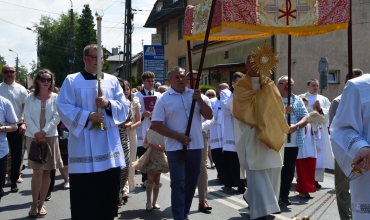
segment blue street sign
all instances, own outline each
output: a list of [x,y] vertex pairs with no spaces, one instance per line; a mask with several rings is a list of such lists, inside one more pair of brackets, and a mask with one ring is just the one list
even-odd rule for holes
[[164,68],[164,46],[156,45],[144,45],[144,60],[143,65],[144,65],[143,69],[145,73],[145,71],[150,71],[154,73],[155,75],[155,82],[161,82],[163,85],[166,73],[164,73],[165,69]]

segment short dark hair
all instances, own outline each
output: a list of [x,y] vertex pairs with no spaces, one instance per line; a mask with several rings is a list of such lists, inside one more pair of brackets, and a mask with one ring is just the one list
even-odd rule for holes
[[311,82],[315,82],[313,81],[318,82],[320,81],[316,79],[315,79],[311,79],[307,81],[307,86],[309,86]]
[[[362,76],[363,75],[363,71],[360,69],[353,69],[352,72],[352,77],[353,75],[358,76]],[[349,76],[349,72],[346,76],[346,81],[350,80]]]
[[183,68],[179,66],[176,66],[172,68],[168,73],[168,78],[170,78],[173,72],[180,72],[185,70]]
[[242,78],[244,74],[240,72],[235,72],[232,76],[232,81],[235,82],[236,82],[237,77],[238,78]]
[[[189,71],[186,75],[186,79],[189,80],[190,80],[190,72]],[[192,70],[192,74],[191,75],[196,74],[198,74],[198,71],[196,70]]]
[[145,81],[147,79],[154,79],[155,76],[153,72],[149,71],[145,71],[142,75],[143,76],[141,76],[143,81]]

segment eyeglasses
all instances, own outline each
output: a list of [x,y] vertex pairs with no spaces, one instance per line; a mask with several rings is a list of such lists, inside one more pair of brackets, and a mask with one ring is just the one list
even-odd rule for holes
[[[90,57],[93,59],[97,60],[97,56],[89,55],[84,55]],[[103,60],[104,59],[102,55],[101,59]]]
[[[288,83],[286,82],[280,82],[282,83],[278,83],[278,84],[286,86],[288,86]],[[294,86],[294,84],[290,84],[290,86]]]
[[40,78],[40,81],[43,83],[47,82],[50,83],[52,82],[52,79],[50,78]]
[[212,94],[208,94],[205,96],[210,97],[215,97],[217,95]]
[[6,74],[13,74],[16,72],[12,70],[4,70],[3,73]]

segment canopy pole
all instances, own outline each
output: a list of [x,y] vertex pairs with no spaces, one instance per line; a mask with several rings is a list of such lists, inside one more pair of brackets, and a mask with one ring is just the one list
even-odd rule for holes
[[[216,0],[212,0],[211,10],[210,10],[208,22],[203,45],[199,67],[196,82],[195,88],[193,89],[198,89],[199,86],[200,76],[202,72],[205,57],[206,49],[208,44],[210,31],[216,2]],[[186,136],[189,136],[194,112],[196,101],[194,98],[192,101],[188,123],[186,131]],[[185,162],[187,148],[184,144],[181,157],[181,162]]]
[[350,17],[348,27],[348,61],[348,69],[349,79],[352,79],[353,75],[353,60],[352,43],[352,1],[350,0],[350,9],[349,7]]
[[[286,105],[290,106],[291,104],[291,35],[288,35],[288,79],[287,84],[288,82],[288,104]],[[288,125],[291,126],[291,114],[288,114]],[[287,143],[291,143],[291,136],[292,135],[288,134],[287,139]]]
[[188,59],[189,68],[190,84],[190,88],[193,89],[194,89],[193,86],[193,82],[194,80],[192,76],[193,69],[192,64],[192,60],[191,47],[189,39],[187,42]]

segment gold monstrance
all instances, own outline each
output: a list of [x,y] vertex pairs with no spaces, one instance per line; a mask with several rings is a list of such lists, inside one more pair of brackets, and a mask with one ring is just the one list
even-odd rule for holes
[[[100,97],[102,96],[101,85],[102,74],[101,51],[102,51],[101,44],[101,24],[103,13],[103,11],[97,11],[95,15],[97,16],[97,70],[98,90],[98,97]],[[105,126],[104,122],[93,122],[91,127],[90,130],[94,128],[97,128],[101,130],[106,130],[106,126]],[[98,113],[102,113],[102,109],[99,107],[98,106],[97,111]]]

